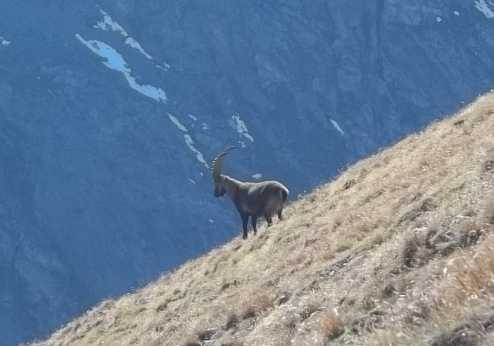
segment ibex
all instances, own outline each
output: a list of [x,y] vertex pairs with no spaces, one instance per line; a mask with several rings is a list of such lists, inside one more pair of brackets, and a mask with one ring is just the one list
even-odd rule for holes
[[279,219],[282,220],[282,213],[284,205],[288,197],[289,191],[282,183],[275,181],[251,182],[243,182],[228,176],[221,173],[223,160],[226,155],[233,149],[237,149],[237,147],[230,147],[218,155],[212,162],[212,173],[214,184],[214,197],[221,197],[226,193],[234,203],[242,219],[243,233],[243,239],[247,239],[248,227],[248,221],[250,215],[254,234],[257,234],[257,218],[264,216],[269,227],[272,223],[272,216],[276,213]]

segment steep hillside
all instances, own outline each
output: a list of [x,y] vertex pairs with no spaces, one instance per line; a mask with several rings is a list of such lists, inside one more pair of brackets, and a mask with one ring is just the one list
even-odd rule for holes
[[230,143],[246,147],[228,162],[230,171],[245,179],[278,177],[288,184],[294,194],[314,188],[337,174],[338,170],[445,115],[494,86],[494,0],[236,0],[145,0],[26,1],[1,0],[0,5],[0,139],[0,331],[2,346],[43,336],[108,296],[118,296],[155,278],[160,274],[231,239],[238,225],[233,208],[212,198],[208,160]]
[[489,336],[494,327],[494,256],[494,92],[480,98],[455,116],[434,124],[421,133],[412,135],[392,147],[354,165],[332,182],[293,202],[286,211],[286,219],[244,241],[238,238],[204,256],[191,261],[144,288],[115,300],[107,300],[52,335],[50,339],[35,345],[258,345],[314,345],[337,344],[368,345],[425,344],[446,345],[453,338],[459,338],[473,346]]

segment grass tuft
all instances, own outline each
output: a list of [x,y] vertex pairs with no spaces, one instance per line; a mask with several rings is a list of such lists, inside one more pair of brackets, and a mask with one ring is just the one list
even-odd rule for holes
[[342,335],[345,331],[344,323],[334,314],[328,313],[323,316],[321,320],[321,335],[328,340],[332,340],[337,338]]

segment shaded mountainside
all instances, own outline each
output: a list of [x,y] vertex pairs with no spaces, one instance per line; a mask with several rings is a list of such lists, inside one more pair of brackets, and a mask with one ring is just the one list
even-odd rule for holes
[[438,346],[451,344],[474,345],[494,340],[494,285],[494,96],[492,92],[480,98],[451,118],[433,124],[420,133],[411,135],[397,144],[351,166],[333,181],[294,201],[286,210],[286,219],[267,229],[264,225],[258,235],[243,242],[239,237],[201,257],[193,260],[145,287],[118,299],[105,301],[53,334],[47,341],[36,343],[37,346],[80,345],[295,345],[412,345],[433,344]]
[[76,1],[54,0],[1,0],[0,5],[0,225],[0,333],[2,346],[45,335],[104,298],[118,296],[157,278],[159,274],[223,243],[238,233],[238,217],[229,203],[212,198],[208,160],[231,143],[246,147],[227,160],[228,173],[243,179],[279,179],[289,186],[293,197],[326,181],[342,167],[422,127],[494,86],[494,7],[491,0],[310,0],[197,0],[98,0]]

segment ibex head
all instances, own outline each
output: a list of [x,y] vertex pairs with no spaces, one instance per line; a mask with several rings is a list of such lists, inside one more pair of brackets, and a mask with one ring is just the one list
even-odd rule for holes
[[222,169],[222,165],[224,157],[232,150],[238,148],[233,146],[228,148],[217,156],[212,162],[212,174],[214,185],[214,196],[219,197],[223,196],[226,192],[226,188],[225,186],[223,177],[221,173]]

